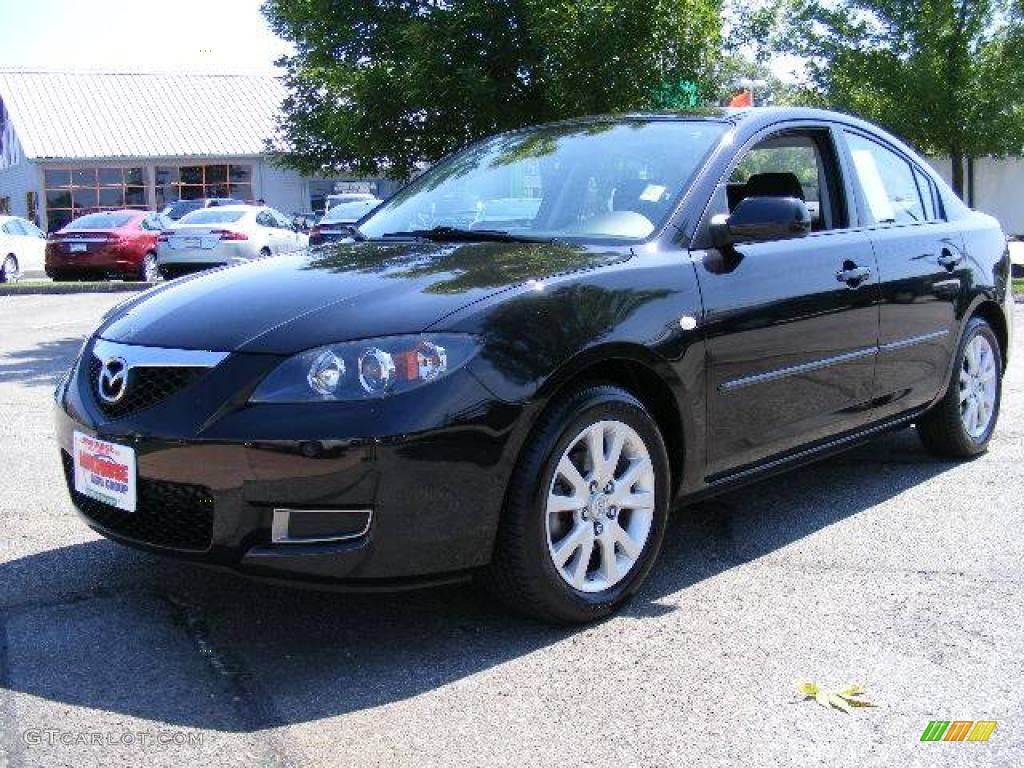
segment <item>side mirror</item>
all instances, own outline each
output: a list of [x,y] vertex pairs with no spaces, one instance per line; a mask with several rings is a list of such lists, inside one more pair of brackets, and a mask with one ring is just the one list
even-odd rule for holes
[[712,218],[710,228],[711,237],[715,247],[721,248],[744,242],[762,242],[805,237],[811,230],[812,220],[805,202],[793,197],[747,197],[739,203],[731,215],[719,215]]

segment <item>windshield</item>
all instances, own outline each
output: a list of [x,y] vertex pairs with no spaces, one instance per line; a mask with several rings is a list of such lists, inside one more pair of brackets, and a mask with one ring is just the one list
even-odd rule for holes
[[379,208],[359,229],[368,239],[433,230],[496,230],[518,236],[584,240],[643,240],[663,224],[712,148],[728,126],[711,121],[661,120],[632,120],[628,121],[554,125],[492,137],[470,147],[434,167]]
[[70,223],[64,229],[65,231],[84,230],[103,230],[119,228],[129,223],[135,216],[135,214],[125,213],[98,213],[86,215]]
[[243,217],[244,211],[238,211],[222,210],[215,208],[207,208],[188,214],[179,221],[177,225],[223,224],[236,222]]
[[353,202],[345,203],[332,207],[323,218],[321,223],[352,223],[357,221],[368,212],[381,203],[374,199]]

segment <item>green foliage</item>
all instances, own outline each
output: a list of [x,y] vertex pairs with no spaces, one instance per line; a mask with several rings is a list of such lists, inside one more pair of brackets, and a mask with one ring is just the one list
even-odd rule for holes
[[954,162],[954,184],[960,192],[962,185],[961,165],[964,157],[1018,153],[1024,148],[1024,58],[1021,54],[1024,35],[1020,18],[1020,4],[1006,0],[922,0],[912,3],[901,0],[780,0],[753,17],[752,27],[775,29],[768,45],[806,58],[809,84],[823,103],[864,116],[907,138],[925,152],[950,156]]
[[277,144],[286,164],[308,173],[344,167],[356,172],[406,175],[422,162],[432,162],[475,139],[494,132],[579,115],[663,107],[666,84],[694,83],[701,102],[713,97],[712,68],[719,52],[721,0],[346,0],[267,0],[262,8],[277,34],[295,44],[296,54],[284,59],[289,90]]

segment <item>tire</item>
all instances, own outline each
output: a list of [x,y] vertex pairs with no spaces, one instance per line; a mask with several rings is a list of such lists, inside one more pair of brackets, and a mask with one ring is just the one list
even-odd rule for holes
[[935,456],[951,459],[968,459],[987,451],[1000,411],[1003,364],[1000,345],[990,325],[983,318],[973,317],[969,321],[958,348],[954,371],[946,391],[941,400],[917,422],[918,434],[926,450]]
[[267,258],[272,255],[271,250],[267,247],[263,247],[259,252],[259,258]]
[[132,275],[126,278],[133,281],[148,282],[155,282],[159,279],[160,273],[156,254],[152,252],[148,252],[144,257],[139,267],[138,272]]
[[18,265],[18,260],[14,254],[8,254],[0,264],[0,283],[10,283],[17,282],[20,276]]
[[[631,394],[614,386],[594,385],[565,396],[546,412],[528,439],[509,483],[491,563],[479,574],[479,583],[507,607],[524,615],[555,623],[583,623],[600,619],[618,610],[638,590],[655,561],[664,537],[670,485],[668,457],[660,431],[642,404]],[[622,437],[621,461],[609,471],[599,472],[599,483],[611,476],[630,485],[613,489],[590,486],[593,462],[588,463],[590,434],[600,434],[602,454],[612,455],[617,438]],[[565,459],[579,470],[574,485],[561,468]]]

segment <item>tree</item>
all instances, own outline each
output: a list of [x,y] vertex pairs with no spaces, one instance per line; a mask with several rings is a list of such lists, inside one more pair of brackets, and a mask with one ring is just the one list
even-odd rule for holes
[[285,164],[311,174],[339,168],[370,174],[407,175],[421,162],[430,162],[484,135],[540,122],[586,114],[667,106],[664,95],[693,82],[704,100],[712,96],[711,71],[720,46],[720,0],[267,0],[262,8],[276,33],[295,44],[296,53],[283,59],[288,90],[275,146]]
[[1024,149],[1024,49],[1019,0],[917,0],[782,0],[754,17],[753,28],[764,28],[766,21],[775,21],[775,34],[768,37],[783,50],[805,57],[812,99],[864,116],[905,137],[926,152],[951,157],[953,188],[963,197],[964,184],[963,159],[1019,153]]

